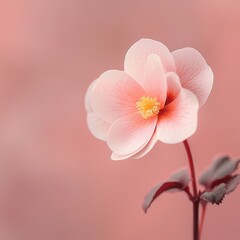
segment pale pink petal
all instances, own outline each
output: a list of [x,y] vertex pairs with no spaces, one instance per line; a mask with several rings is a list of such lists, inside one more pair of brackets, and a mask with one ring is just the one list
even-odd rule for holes
[[153,134],[157,121],[157,117],[153,117],[148,119],[144,119],[139,113],[133,113],[120,119],[114,123],[111,127],[109,131],[107,142],[110,148],[115,154],[120,155],[127,155],[135,152],[142,149],[149,141]]
[[91,102],[93,109],[100,117],[109,122],[113,122],[122,117],[134,112],[137,112],[136,103],[144,94],[144,91],[140,85],[124,72],[115,70],[111,70],[102,74],[93,88],[91,96]]
[[192,135],[196,131],[197,123],[197,114],[199,106],[198,101],[196,97],[193,93],[186,89],[182,89],[181,92],[176,99],[165,107],[163,111],[159,116],[158,124],[157,125],[157,129],[158,139],[162,142],[171,144],[180,142],[186,139]]
[[111,159],[114,160],[118,161],[119,160],[124,160],[130,158],[133,154],[134,156],[134,153],[130,154],[123,155],[119,155],[113,152],[111,156]]
[[[114,160],[124,160],[129,158],[135,156],[135,154],[141,149],[138,149],[138,150],[132,153],[123,155],[120,155],[113,152],[111,156],[111,159]],[[144,147],[145,146],[141,147],[144,148]]]
[[194,93],[197,97],[199,102],[200,108],[204,104],[210,93],[212,88],[213,82],[213,73],[211,69],[206,62],[200,53],[196,50],[192,48],[183,48],[172,52],[172,56],[173,56],[175,61],[177,74],[179,75],[181,82],[183,87],[188,89]]
[[143,83],[144,79],[144,67],[147,61],[149,55],[154,54],[158,55],[161,60],[166,71],[166,72],[171,71],[175,71],[175,64],[172,56],[170,52],[166,46],[160,42],[149,39],[141,39],[130,47],[125,57],[124,68],[127,73],[133,78],[141,84]]
[[93,110],[90,102],[90,98],[92,91],[92,90],[95,85],[97,81],[97,79],[93,81],[89,86],[86,93],[85,98],[85,108],[87,112],[92,112]]
[[101,140],[106,141],[107,139],[108,131],[111,125],[111,124],[107,122],[100,117],[95,113],[93,112],[89,112],[87,115],[87,121],[88,127],[91,133],[97,138]]
[[152,150],[152,149],[156,143],[157,143],[158,139],[156,131],[155,131],[152,137],[146,146],[140,151],[136,154],[132,156],[132,157],[136,159],[140,158],[144,156],[151,150]]
[[154,146],[158,140],[158,138],[156,133],[155,131],[152,137],[149,141],[146,146],[144,146],[141,150],[139,149],[136,151],[130,154],[124,155],[119,155],[113,152],[111,158],[113,160],[123,160],[131,157],[137,159],[142,157],[146,155]]
[[160,58],[155,54],[151,54],[147,59],[147,61],[144,67],[144,79],[143,86],[145,91],[148,96],[152,97],[156,97],[162,106],[162,107],[165,105],[167,90],[166,75]]
[[181,86],[180,80],[177,74],[173,72],[168,72],[167,75],[167,97],[166,104],[168,104],[174,100],[178,95],[180,92],[182,87]]

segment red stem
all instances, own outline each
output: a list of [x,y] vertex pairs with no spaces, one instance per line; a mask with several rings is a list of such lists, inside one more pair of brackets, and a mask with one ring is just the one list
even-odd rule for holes
[[193,240],[199,240],[199,228],[198,224],[199,204],[199,200],[197,188],[196,181],[196,177],[195,173],[194,164],[190,148],[187,140],[183,141],[187,154],[188,158],[190,171],[191,175],[193,192]]
[[191,176],[192,181],[193,193],[194,198],[197,198],[198,196],[197,190],[196,179],[195,173],[194,164],[190,148],[187,140],[186,140],[183,142],[188,156],[190,170]]
[[204,222],[206,210],[207,204],[205,201],[202,205],[202,212],[200,224],[199,235],[199,240],[201,239],[201,236]]

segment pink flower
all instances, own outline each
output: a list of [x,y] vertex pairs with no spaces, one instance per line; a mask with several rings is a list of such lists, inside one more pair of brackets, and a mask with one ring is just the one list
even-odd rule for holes
[[110,70],[105,72],[96,80],[91,84],[87,92],[85,100],[85,105],[87,112],[87,122],[90,130],[94,136],[102,140],[106,141],[112,152],[112,159],[116,160],[125,159],[130,157],[137,158],[141,157],[150,151],[158,140],[165,143],[178,143],[188,138],[196,131],[197,123],[197,113],[199,108],[204,104],[210,93],[213,82],[213,74],[211,69],[197,50],[190,48],[185,48],[176,50],[171,53],[166,46],[159,42],[148,39],[142,39],[134,44],[128,51],[125,57],[124,67],[124,71],[114,70]]

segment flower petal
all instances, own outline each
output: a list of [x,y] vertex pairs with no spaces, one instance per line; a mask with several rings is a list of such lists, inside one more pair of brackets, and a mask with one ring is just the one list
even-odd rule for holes
[[114,160],[118,161],[119,160],[124,160],[129,158],[135,154],[135,153],[128,154],[124,155],[120,155],[113,152],[111,156],[111,159]]
[[113,122],[122,117],[134,112],[137,112],[136,103],[144,94],[144,91],[140,85],[124,72],[116,70],[111,70],[102,74],[93,88],[91,96],[91,102],[93,109],[100,117],[109,122]]
[[181,142],[189,137],[196,131],[197,123],[198,102],[196,96],[191,92],[185,89],[182,89],[181,92],[175,100],[169,104],[164,108],[162,113],[160,113],[157,128],[158,139],[163,142],[172,144]]
[[225,178],[231,174],[237,169],[238,165],[240,162],[240,160],[234,160],[232,159],[228,156],[220,156],[215,159],[210,167],[203,172],[199,178],[199,183],[204,186],[208,188],[212,186],[213,185],[215,185],[214,182]]
[[173,192],[184,191],[187,187],[190,180],[189,174],[187,169],[185,168],[177,172],[173,173],[170,177],[170,178],[163,182],[161,182],[153,188],[150,191],[146,196],[143,203],[143,209],[145,212],[146,213],[148,209],[154,200],[158,197],[164,192],[169,191]]
[[92,112],[93,110],[90,102],[90,98],[92,91],[92,90],[95,85],[97,81],[97,79],[93,81],[89,86],[86,93],[85,98],[85,110],[88,112]]
[[107,139],[108,131],[111,125],[111,124],[107,122],[100,117],[95,113],[93,112],[89,112],[87,115],[87,121],[88,127],[91,133],[97,138],[101,140],[106,141]]
[[160,58],[155,54],[151,54],[147,59],[147,62],[144,67],[144,78],[143,87],[147,95],[151,97],[156,97],[160,103],[163,108],[164,104],[165,106],[167,86],[165,72]]
[[178,95],[181,91],[181,85],[180,80],[177,74],[173,72],[169,72],[168,74],[167,72],[167,99],[166,104],[168,104],[174,100]]
[[158,140],[157,134],[156,131],[155,131],[152,137],[146,146],[140,151],[136,154],[132,156],[133,158],[137,159],[142,157],[146,155],[154,146]]
[[156,132],[156,130],[153,134],[152,138],[149,141],[146,146],[145,146],[140,150],[139,148],[137,151],[130,154],[124,155],[119,155],[115,153],[112,153],[111,159],[114,160],[121,160],[126,159],[131,157],[132,158],[137,159],[142,157],[146,155],[154,146],[158,140]]
[[211,202],[213,204],[218,204],[222,203],[222,201],[225,196],[227,192],[227,187],[225,183],[222,183],[217,186],[211,191],[202,193],[200,197],[203,200],[207,202]]
[[184,49],[179,49],[172,52],[172,55],[175,61],[177,73],[180,78],[182,86],[190,90],[197,96],[199,102],[200,108],[204,104],[210,93],[212,88],[213,82],[213,73],[211,69],[206,62],[200,53],[196,50],[192,48],[182,48]]
[[141,39],[130,47],[125,57],[124,68],[124,69],[130,76],[141,84],[143,83],[144,79],[144,67],[147,61],[149,55],[154,54],[158,55],[161,60],[163,65],[166,72],[171,71],[175,71],[175,64],[172,56],[170,52],[166,46],[160,42],[149,39]]
[[127,155],[133,153],[135,153],[143,148],[149,141],[153,134],[155,127],[156,127],[157,117],[153,117],[146,120],[146,119],[142,118],[139,113],[133,113],[120,119],[114,123],[110,129],[107,142],[110,148],[115,154],[120,155]]

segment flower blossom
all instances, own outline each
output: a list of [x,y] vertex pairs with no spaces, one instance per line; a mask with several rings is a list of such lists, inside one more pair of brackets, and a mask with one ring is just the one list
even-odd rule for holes
[[124,71],[116,70],[110,70],[105,72],[96,80],[90,85],[85,98],[85,107],[87,111],[87,122],[90,130],[94,136],[106,142],[112,151],[112,159],[115,160],[125,159],[130,157],[137,158],[141,157],[150,151],[158,140],[164,143],[172,144],[181,142],[189,137],[196,131],[197,125],[197,116],[198,110],[205,102],[211,91],[213,83],[213,74],[211,69],[207,64],[201,54],[196,50],[192,48],[183,48],[170,52],[166,46],[159,42],[149,39],[141,39],[130,47],[125,57],[124,67]]

